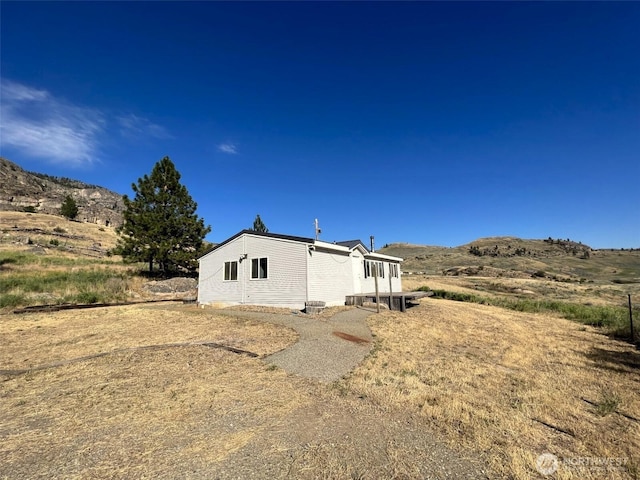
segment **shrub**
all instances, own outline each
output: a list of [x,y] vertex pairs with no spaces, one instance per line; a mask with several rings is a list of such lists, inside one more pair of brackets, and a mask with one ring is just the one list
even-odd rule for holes
[[600,398],[597,404],[596,409],[596,413],[601,416],[605,416],[611,413],[616,412],[621,402],[620,396],[614,392],[606,390],[602,390],[600,396]]
[[93,292],[82,292],[70,298],[71,302],[72,303],[87,304],[98,303],[102,301],[102,299],[97,293]]
[[58,233],[62,234],[66,233],[66,230],[64,228],[58,227],[56,227],[52,230],[56,233]]
[[59,246],[59,240],[55,239],[51,239],[49,242],[50,245],[55,246]]
[[78,207],[74,199],[69,195],[67,195],[63,202],[60,210],[60,214],[67,218],[67,219],[72,220],[76,218],[78,214]]
[[26,299],[24,295],[20,294],[4,294],[0,296],[0,308],[15,307],[26,304]]

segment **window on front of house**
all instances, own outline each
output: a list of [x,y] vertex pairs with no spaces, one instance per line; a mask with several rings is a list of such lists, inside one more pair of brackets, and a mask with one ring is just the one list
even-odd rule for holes
[[384,266],[382,262],[368,261],[368,260],[364,262],[365,278],[367,278],[375,276],[384,278]]
[[264,279],[268,278],[268,261],[266,257],[261,258],[253,258],[251,268],[251,279]]
[[400,277],[399,276],[399,273],[398,264],[391,264],[390,262],[389,266],[390,272],[391,277],[396,278]]
[[224,267],[224,281],[237,281],[238,267],[238,261],[230,261],[229,262],[225,262]]

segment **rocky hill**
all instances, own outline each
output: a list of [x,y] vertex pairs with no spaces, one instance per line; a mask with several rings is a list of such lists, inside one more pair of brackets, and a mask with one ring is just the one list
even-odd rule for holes
[[121,224],[124,207],[121,195],[105,188],[66,178],[54,177],[44,174],[30,172],[26,171],[16,164],[0,156],[0,211],[11,211],[41,213],[59,215],[61,206],[66,196],[70,195],[75,201],[79,211],[77,220],[104,226],[117,226]]
[[512,237],[491,237],[476,240],[468,244],[456,247],[443,247],[396,243],[384,246],[379,252],[403,258],[403,272],[433,275],[523,278],[544,278],[562,281],[603,281],[617,283],[640,283],[640,249],[614,250],[594,249],[580,242],[567,239],[523,239]]

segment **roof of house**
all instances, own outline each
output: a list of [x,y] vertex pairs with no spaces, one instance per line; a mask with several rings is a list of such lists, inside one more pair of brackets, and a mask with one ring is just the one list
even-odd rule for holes
[[350,240],[346,241],[334,242],[338,245],[344,246],[349,248],[350,249],[354,249],[357,245],[361,245],[366,251],[369,251],[362,241],[355,239],[357,240]]
[[258,232],[253,230],[245,229],[211,248],[203,257],[241,236],[247,234],[269,238],[280,239],[321,246],[319,247],[329,248],[333,245],[351,250],[359,246],[365,251],[367,256],[376,257],[381,259],[385,259],[399,261],[403,260],[399,258],[375,253],[369,251],[362,241],[358,240],[351,240],[331,243],[319,241],[309,237],[303,237],[264,232]]

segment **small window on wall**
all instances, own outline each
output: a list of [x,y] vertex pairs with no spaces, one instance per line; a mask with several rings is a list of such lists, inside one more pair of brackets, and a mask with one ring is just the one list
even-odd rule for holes
[[390,276],[394,278],[398,278],[399,276],[399,271],[398,264],[394,264],[390,263],[389,266],[390,272]]
[[268,262],[266,257],[261,258],[256,258],[252,259],[251,278],[254,279],[264,279],[268,278]]
[[224,281],[237,281],[238,267],[238,261],[231,261],[229,262],[225,262],[224,269]]
[[367,278],[375,276],[384,278],[384,267],[382,262],[365,261],[364,265],[365,271],[365,278]]

